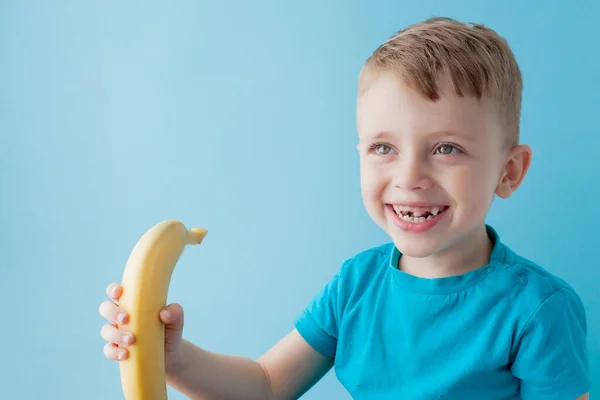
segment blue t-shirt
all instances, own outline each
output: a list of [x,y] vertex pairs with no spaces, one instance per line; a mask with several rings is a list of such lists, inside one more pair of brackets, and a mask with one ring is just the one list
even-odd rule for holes
[[483,267],[462,275],[435,279],[418,278],[397,269],[400,254],[393,242],[361,252],[344,262],[341,269],[324,287],[295,321],[296,328],[309,344],[321,353],[334,358],[335,375],[353,398],[370,400],[425,399],[484,399],[488,400],[531,399],[573,399],[589,391],[588,355],[586,346],[587,324],[583,304],[574,290],[565,282],[534,263],[518,255],[501,242],[496,231],[487,225],[488,233],[495,243],[489,263]]

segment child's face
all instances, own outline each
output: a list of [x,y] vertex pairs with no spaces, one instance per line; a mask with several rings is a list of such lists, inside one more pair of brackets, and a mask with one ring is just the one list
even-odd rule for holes
[[362,195],[367,212],[378,225],[389,234],[402,253],[411,257],[422,257],[441,252],[474,232],[480,232],[495,192],[506,198],[518,183],[505,177],[507,158],[510,154],[503,144],[506,133],[491,104],[471,98],[456,97],[453,91],[447,89],[441,92],[441,99],[434,103],[404,85],[391,74],[383,74],[370,83],[367,91],[358,98],[357,109]]

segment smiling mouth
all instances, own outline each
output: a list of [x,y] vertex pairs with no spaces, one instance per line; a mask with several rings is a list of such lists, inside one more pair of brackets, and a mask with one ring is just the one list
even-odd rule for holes
[[392,207],[397,216],[404,221],[414,223],[423,223],[431,220],[443,214],[450,206],[442,206],[420,207],[413,207],[398,205],[392,205]]

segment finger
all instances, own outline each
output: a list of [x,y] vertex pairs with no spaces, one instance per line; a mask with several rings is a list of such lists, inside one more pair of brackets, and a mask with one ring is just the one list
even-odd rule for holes
[[176,303],[174,303],[166,306],[160,313],[160,317],[163,323],[167,324],[167,329],[176,330],[182,330],[184,322],[183,310],[182,306]]
[[101,337],[108,342],[112,343],[117,344],[124,347],[131,345],[134,341],[134,336],[131,332],[119,330],[117,327],[111,324],[105,324],[101,330]]
[[118,307],[119,306],[109,300],[102,302],[99,308],[99,312],[101,316],[114,323],[122,325],[128,321],[128,316],[126,312]]
[[176,351],[182,339],[182,334],[184,322],[183,308],[178,304],[170,304],[162,310],[160,314],[162,320],[165,324],[165,352],[171,352]]
[[129,354],[128,350],[123,348],[119,348],[116,344],[112,343],[107,343],[104,347],[104,353],[105,357],[111,360],[115,360],[119,361],[124,360],[128,358]]
[[121,296],[122,292],[122,286],[119,284],[114,282],[109,284],[106,288],[106,293],[111,299],[116,300]]

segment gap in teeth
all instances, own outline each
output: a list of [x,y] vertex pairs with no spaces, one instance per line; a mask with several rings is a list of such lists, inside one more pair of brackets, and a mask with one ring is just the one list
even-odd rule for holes
[[412,209],[404,207],[398,206],[393,206],[395,213],[402,219],[409,222],[417,222],[415,223],[424,222],[430,220],[436,216],[441,212],[445,210],[446,207],[433,207],[429,209],[420,209],[414,208]]
[[428,217],[416,217],[405,215],[401,215],[400,218],[406,221],[411,222],[420,223],[425,222],[434,218],[434,216],[430,214],[429,215]]

